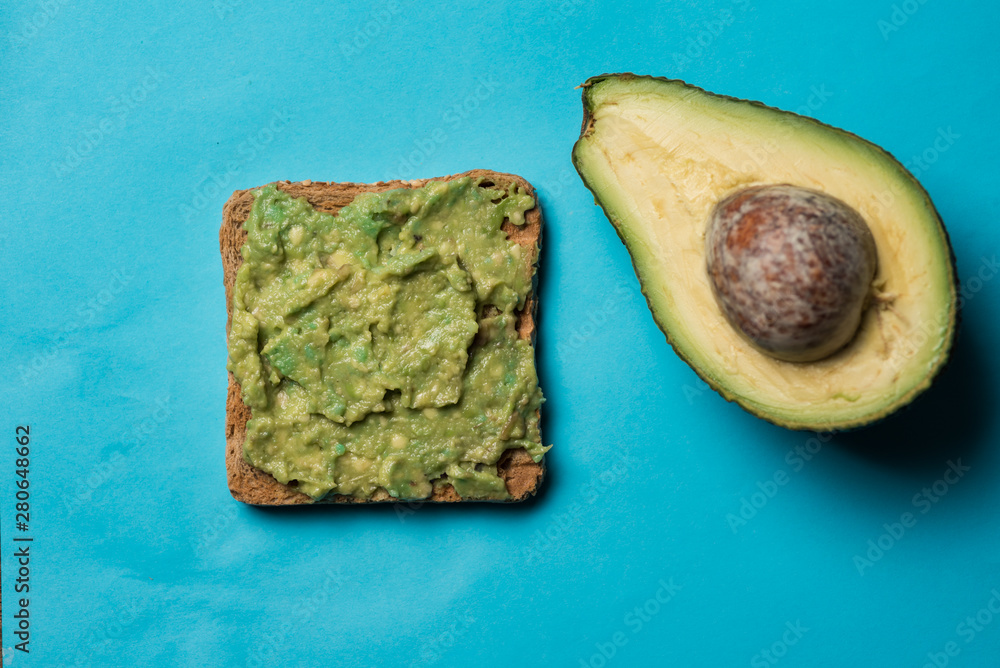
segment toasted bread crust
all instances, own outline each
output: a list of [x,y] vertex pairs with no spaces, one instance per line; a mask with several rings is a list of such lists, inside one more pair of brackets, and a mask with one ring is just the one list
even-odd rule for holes
[[[316,503],[307,495],[279,482],[269,474],[250,465],[242,455],[247,423],[252,412],[243,402],[240,387],[233,374],[229,372],[226,412],[226,466],[229,489],[236,500],[253,505],[289,505],[319,503],[366,503],[399,501],[381,487],[367,500],[332,493]],[[536,206],[525,214],[526,223],[519,227],[505,220],[503,227],[509,238],[525,249],[524,257],[533,264],[537,262],[537,254],[541,239],[541,213],[534,190],[526,180],[518,176],[485,170],[473,170],[465,173],[433,179],[381,182],[373,184],[276,181],[277,188],[295,197],[303,197],[319,211],[335,214],[362,192],[379,192],[401,188],[419,188],[431,181],[448,181],[467,176],[500,186],[516,183],[528,194],[536,198]],[[219,234],[227,308],[227,337],[232,321],[232,294],[237,272],[242,263],[241,248],[246,238],[242,225],[249,215],[254,199],[251,189],[235,191],[224,206],[222,223]],[[536,493],[544,475],[544,463],[536,463],[524,449],[506,450],[497,464],[499,475],[505,482],[511,501],[521,501]],[[534,290],[528,296],[524,308],[518,314],[517,328],[520,338],[534,341],[537,301]],[[434,480],[432,495],[426,500],[433,502],[468,502],[482,499],[463,499],[445,479]]]

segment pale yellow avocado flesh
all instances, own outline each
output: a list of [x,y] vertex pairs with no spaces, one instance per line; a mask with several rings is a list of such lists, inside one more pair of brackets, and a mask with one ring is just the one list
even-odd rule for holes
[[[678,81],[628,75],[609,75],[588,80],[584,91],[585,127],[572,155],[578,170],[626,244],[655,319],[679,354],[717,391],[757,415],[791,429],[836,430],[867,424],[906,404],[927,387],[946,359],[954,336],[956,316],[956,282],[947,235],[926,192],[900,164],[882,149],[853,135],[812,120],[755,103],[718,96]],[[873,288],[874,298],[853,341],[835,355],[813,363],[785,363],[756,350],[729,324],[714,299],[706,268],[705,235],[711,210],[723,198],[748,186],[783,183],[814,189],[839,198],[859,212],[870,227],[878,250],[878,271]]]

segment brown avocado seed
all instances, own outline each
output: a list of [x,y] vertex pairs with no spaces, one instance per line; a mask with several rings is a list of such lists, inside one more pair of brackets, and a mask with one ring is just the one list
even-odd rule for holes
[[720,201],[710,216],[706,238],[708,272],[715,296],[729,323],[762,351],[778,359],[795,362],[810,362],[822,359],[841,349],[855,336],[868,300],[877,267],[876,247],[871,232],[859,213],[840,200],[819,192],[790,185],[755,186],[737,192]]

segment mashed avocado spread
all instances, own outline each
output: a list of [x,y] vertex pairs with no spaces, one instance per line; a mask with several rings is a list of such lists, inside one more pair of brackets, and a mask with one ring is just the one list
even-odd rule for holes
[[535,200],[514,186],[504,190],[482,187],[470,178],[430,183],[423,188],[361,194],[335,216],[317,211],[303,198],[295,199],[271,184],[256,191],[234,290],[228,366],[241,385],[244,401],[252,410],[243,451],[247,462],[318,500],[329,492],[367,498],[380,486],[399,499],[427,498],[433,481],[444,474],[461,497],[503,499],[509,495],[495,465],[506,448],[525,448],[538,462],[547,449],[540,444],[537,411],[543,399],[537,383],[533,347],[515,332],[517,314],[531,289],[534,267],[500,227],[505,219],[520,226]]

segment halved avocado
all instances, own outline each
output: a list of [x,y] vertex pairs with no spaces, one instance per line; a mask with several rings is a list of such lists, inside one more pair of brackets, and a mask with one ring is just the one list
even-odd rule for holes
[[[626,245],[653,316],[675,350],[714,390],[757,416],[784,427],[822,431],[842,430],[871,423],[906,405],[928,386],[947,360],[956,331],[957,283],[948,236],[926,191],[900,163],[880,147],[838,128],[754,102],[716,95],[680,81],[628,74],[611,74],[590,78],[583,86],[584,123],[573,153],[574,165]],[[707,269],[706,232],[712,215],[721,201],[750,187],[788,185],[831,196],[855,210],[870,229],[877,251],[877,268],[856,335],[837,352],[816,361],[792,362],[765,353],[731,324],[717,301]]]

